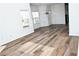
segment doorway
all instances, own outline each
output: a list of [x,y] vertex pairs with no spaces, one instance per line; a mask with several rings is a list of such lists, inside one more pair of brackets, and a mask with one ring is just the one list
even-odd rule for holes
[[67,3],[65,3],[65,23],[68,27],[69,23],[69,4]]
[[32,16],[34,29],[38,29],[40,27],[39,16],[39,12],[32,12]]

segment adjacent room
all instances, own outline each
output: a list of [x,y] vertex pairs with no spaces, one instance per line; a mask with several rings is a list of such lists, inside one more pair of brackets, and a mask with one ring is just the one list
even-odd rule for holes
[[79,22],[77,20],[73,20],[79,17],[73,16],[75,15],[73,14],[78,12],[75,12],[75,8],[76,10],[77,11],[79,10],[77,9],[79,5],[76,8],[76,4],[62,3],[14,3],[16,4],[12,3],[11,4],[9,3],[5,4],[4,2],[4,4],[0,4],[0,28],[1,26],[0,33],[0,56],[77,56],[78,54],[78,37],[79,33],[78,30],[79,28],[75,28],[75,29],[73,28],[77,26],[73,23],[79,24],[75,22]]

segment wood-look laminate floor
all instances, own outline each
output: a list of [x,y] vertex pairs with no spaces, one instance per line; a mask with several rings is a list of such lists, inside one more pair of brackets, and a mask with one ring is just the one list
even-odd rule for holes
[[7,44],[4,45],[8,46],[0,53],[1,56],[76,56],[77,55],[78,45],[78,38],[74,37],[69,37],[68,32],[68,27],[64,25],[52,25],[52,26],[40,28],[40,29],[35,30],[35,32],[31,34],[18,39]]

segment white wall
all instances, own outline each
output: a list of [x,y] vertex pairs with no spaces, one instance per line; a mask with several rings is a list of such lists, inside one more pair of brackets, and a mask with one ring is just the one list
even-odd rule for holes
[[39,12],[39,6],[37,5],[31,5],[31,11],[34,12]]
[[48,19],[48,15],[44,14],[46,13],[47,6],[45,5],[40,5],[39,7],[40,19],[40,23],[41,27],[48,26],[49,24]]
[[64,3],[58,3],[51,5],[51,14],[52,12],[51,16],[51,20],[52,24],[65,24],[65,10]]
[[[40,17],[41,23],[42,25],[40,26],[48,26],[52,24],[65,24],[65,8],[64,3],[52,3],[54,4],[42,5],[39,7]],[[47,16],[45,13],[47,10],[49,13]]]
[[[1,40],[0,38],[0,45],[1,45],[14,40],[21,37],[29,34],[33,32],[34,32],[33,27],[32,19],[31,18],[31,14],[30,5],[28,3],[24,4],[20,3],[14,4],[10,3],[12,4],[0,4],[0,18],[1,24],[0,22],[1,27],[0,29],[3,29],[1,30],[0,30],[2,33],[1,32],[2,38]],[[22,20],[20,14],[21,9],[22,10],[28,10],[29,14],[29,27],[25,28],[23,28],[22,24]]]
[[[52,18],[51,17],[52,15],[51,10],[52,12],[51,5],[47,5],[46,11],[49,12],[48,17],[48,22],[50,26],[52,23]],[[52,4],[52,6],[53,6],[53,5]]]
[[79,3],[69,3],[69,35],[72,36],[79,36],[79,26],[78,28],[79,24]]

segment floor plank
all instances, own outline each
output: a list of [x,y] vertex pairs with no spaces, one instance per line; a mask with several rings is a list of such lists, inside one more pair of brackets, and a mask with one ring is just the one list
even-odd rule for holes
[[0,55],[3,56],[73,56],[71,55],[76,56],[78,51],[77,52],[78,48],[78,40],[79,38],[75,37],[69,37],[68,32],[68,27],[64,25],[50,25],[52,26],[43,27],[36,30],[35,31],[35,32],[23,37],[17,39],[11,42],[4,45],[2,45],[7,47],[2,51],[1,51]]

